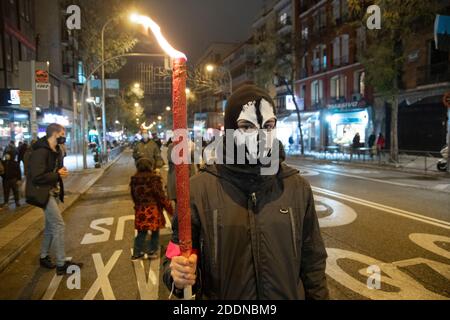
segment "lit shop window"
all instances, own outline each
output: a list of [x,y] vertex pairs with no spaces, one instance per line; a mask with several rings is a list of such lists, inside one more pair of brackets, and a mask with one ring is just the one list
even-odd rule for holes
[[311,94],[312,104],[317,104],[321,102],[323,98],[323,81],[321,80],[316,80],[311,83]]

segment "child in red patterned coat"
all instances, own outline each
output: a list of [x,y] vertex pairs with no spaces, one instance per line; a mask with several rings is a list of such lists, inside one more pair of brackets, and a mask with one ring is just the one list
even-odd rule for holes
[[[138,232],[134,242],[134,247],[132,260],[137,260],[143,258],[146,252],[150,259],[157,258],[157,254],[159,247],[159,230],[164,227],[166,222],[163,212],[164,208],[171,216],[173,213],[173,209],[164,192],[161,177],[153,172],[153,164],[150,159],[142,158],[137,163],[137,173],[131,177],[130,188],[131,186],[131,195],[134,202],[135,216],[135,228]],[[149,230],[151,233],[151,237],[149,242],[146,241]]]

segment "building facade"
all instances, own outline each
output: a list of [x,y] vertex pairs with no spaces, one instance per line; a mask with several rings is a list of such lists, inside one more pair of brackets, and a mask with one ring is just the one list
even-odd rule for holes
[[[196,73],[195,82],[199,81],[208,83],[209,79],[217,79],[211,83],[221,84],[217,88],[207,86],[203,88],[197,84],[196,90],[188,92],[187,98],[188,100],[188,118],[189,126],[197,131],[201,131],[205,139],[209,139],[213,136],[211,129],[215,129],[222,130],[224,125],[223,116],[226,103],[226,99],[230,92],[231,82],[233,76],[228,66],[223,63],[225,58],[230,56],[230,53],[235,51],[239,45],[235,43],[211,43],[205,51],[205,52],[197,61],[194,68]],[[212,68],[208,70],[208,65]],[[234,87],[234,80],[232,86]]]
[[38,135],[43,136],[47,125],[52,122],[59,122],[67,127],[68,146],[72,147],[74,121],[78,118],[74,112],[77,102],[78,89],[77,85],[80,81],[80,70],[82,66],[77,58],[77,44],[76,39],[65,26],[65,11],[58,0],[43,0],[39,1],[25,0],[0,1],[0,96],[0,143],[3,147],[9,140],[17,142],[31,139],[29,110],[21,106],[20,102],[19,79],[19,62],[32,60],[48,62],[49,66],[50,85],[48,105],[42,106],[38,110]]
[[296,91],[299,99],[304,107],[305,116],[303,120],[305,147],[310,150],[322,150],[329,146],[346,146],[350,145],[356,133],[360,134],[362,143],[367,142],[368,137],[374,130],[374,124],[373,91],[366,85],[364,68],[358,59],[358,54],[364,50],[366,42],[365,28],[357,28],[347,23],[348,6],[346,0],[315,1],[301,0],[295,2],[296,32],[299,36],[297,45],[298,51]]
[[4,147],[9,141],[13,141],[17,142],[30,138],[30,132],[29,113],[27,109],[23,109],[20,104],[19,81],[19,61],[28,61],[34,59],[36,55],[36,26],[34,1],[29,0],[0,1],[0,147]]
[[230,73],[232,81],[232,91],[235,91],[245,84],[254,83],[254,58],[255,60],[254,52],[253,37],[244,42],[231,52],[224,58],[222,62],[222,66],[227,69]]
[[[446,144],[447,130],[447,109],[443,103],[444,94],[450,92],[450,51],[438,50],[434,41],[433,24],[424,25],[416,26],[413,41],[405,44],[404,49],[405,57],[400,84],[400,89],[398,115],[398,141],[400,150],[409,151],[427,151],[438,152]],[[380,111],[380,122],[385,124],[387,137],[389,137],[390,110],[383,98],[376,96],[377,107]],[[450,15],[450,5],[444,1],[445,7],[439,14]]]
[[50,89],[48,106],[43,106],[38,112],[38,136],[41,137],[45,135],[45,130],[48,124],[54,122],[60,123],[66,127],[67,145],[71,151],[75,151],[76,131],[80,126],[77,106],[81,89],[80,86],[84,80],[83,69],[83,65],[78,55],[78,43],[77,38],[74,32],[67,29],[66,24],[66,8],[62,7],[60,0],[41,0],[39,1],[34,1],[36,18],[36,34],[38,38],[36,61],[49,61]]

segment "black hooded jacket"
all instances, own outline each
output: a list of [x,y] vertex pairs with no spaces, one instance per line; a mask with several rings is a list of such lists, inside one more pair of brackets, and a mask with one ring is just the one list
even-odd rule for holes
[[[233,140],[228,142],[234,144],[235,151],[232,155],[226,152],[226,135],[220,142],[216,154],[223,150],[226,163],[208,167],[200,174],[191,178],[190,185],[190,200],[192,223],[192,246],[198,253],[198,263],[197,282],[193,289],[199,299],[239,300],[320,299],[329,298],[325,273],[327,255],[321,235],[310,184],[293,169],[283,163],[285,157],[283,145],[279,142],[280,150],[272,149],[270,162],[272,170],[267,171],[262,158],[254,164],[250,161],[240,164],[237,158],[236,145]],[[224,120],[226,129],[237,129],[239,117],[243,107],[255,102],[255,112],[260,128],[264,128],[263,117],[260,110],[262,98],[270,103],[275,110],[273,101],[266,92],[254,86],[244,86],[234,92],[228,100]],[[169,258],[177,255],[178,233],[178,223],[176,215],[172,223],[173,229],[172,242],[169,246],[164,264],[164,280],[169,289],[173,288]],[[177,296],[181,292],[174,290]]]
[[63,182],[57,171],[64,166],[63,161],[64,157],[58,145],[57,148],[57,152],[53,151],[50,147],[48,143],[47,137],[43,137],[36,142],[32,147],[32,151],[28,162],[26,190],[26,199],[27,203],[44,209],[47,205],[50,195],[50,191],[59,185],[59,198],[62,202],[64,199],[64,189]]
[[[198,299],[240,300],[289,299],[293,300],[312,299],[328,299],[328,293],[325,272],[327,254],[323,242],[315,209],[312,191],[309,183],[300,176],[296,170],[282,164],[278,173],[273,176],[263,176],[244,167],[231,165],[219,165],[208,167],[200,174],[191,178],[191,207],[193,248],[199,252],[197,285],[193,287]],[[164,280],[170,291],[173,281],[170,274],[170,260],[166,257],[164,264]],[[176,215],[173,220],[173,233],[172,242],[178,244],[178,225]]]

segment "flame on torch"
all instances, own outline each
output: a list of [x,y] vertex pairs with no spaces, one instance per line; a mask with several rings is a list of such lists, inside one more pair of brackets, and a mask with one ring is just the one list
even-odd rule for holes
[[185,54],[173,48],[170,44],[165,38],[162,34],[161,30],[158,24],[149,17],[136,14],[132,14],[130,17],[130,20],[135,23],[139,24],[143,26],[147,29],[150,28],[162,49],[173,59],[183,59],[187,62],[187,58]]

